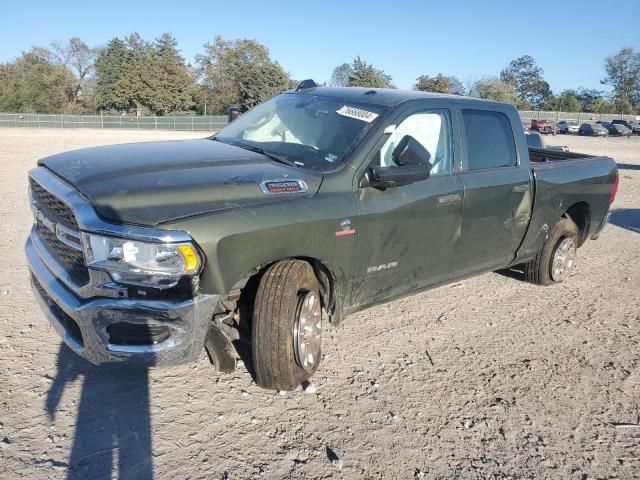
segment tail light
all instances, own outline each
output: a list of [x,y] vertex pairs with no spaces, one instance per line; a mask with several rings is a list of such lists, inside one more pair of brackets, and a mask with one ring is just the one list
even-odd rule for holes
[[614,182],[612,191],[610,195],[609,201],[609,205],[611,205],[615,199],[617,192],[619,184],[619,175],[617,171],[616,172],[616,176]]

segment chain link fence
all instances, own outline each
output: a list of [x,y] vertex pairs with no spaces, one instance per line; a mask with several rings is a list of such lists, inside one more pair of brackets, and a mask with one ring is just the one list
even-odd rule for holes
[[0,127],[52,128],[93,128],[163,130],[188,131],[217,131],[227,125],[227,116],[223,115],[209,116],[154,117],[142,116],[73,115],[43,114],[24,114],[0,113]]
[[[228,124],[228,120],[226,115],[205,116],[157,117],[139,116],[75,115],[41,114],[26,114],[0,113],[0,127],[53,128],[93,128],[163,130],[188,131],[218,131]],[[556,122],[563,120],[574,120],[580,123],[591,121],[608,121],[621,118],[631,121],[635,121],[637,117],[632,115],[583,113],[567,112],[533,111],[519,111],[523,123],[529,124],[532,119],[550,119]]]

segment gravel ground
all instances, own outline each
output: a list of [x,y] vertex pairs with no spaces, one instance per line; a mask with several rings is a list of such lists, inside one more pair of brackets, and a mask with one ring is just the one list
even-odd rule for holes
[[324,334],[324,361],[315,379],[316,391],[279,394],[259,389],[243,367],[228,377],[215,373],[204,358],[197,364],[165,369],[135,370],[122,367],[100,368],[88,364],[63,347],[38,308],[30,292],[23,244],[32,221],[26,198],[26,173],[41,156],[79,147],[146,140],[203,137],[202,133],[123,131],[0,129],[0,175],[2,239],[0,243],[0,478],[232,478],[640,478],[640,139],[548,137],[549,143],[569,145],[572,150],[609,155],[621,163],[621,182],[611,221],[598,242],[589,241],[579,252],[577,270],[566,283],[544,289],[498,273],[487,274],[358,313]]

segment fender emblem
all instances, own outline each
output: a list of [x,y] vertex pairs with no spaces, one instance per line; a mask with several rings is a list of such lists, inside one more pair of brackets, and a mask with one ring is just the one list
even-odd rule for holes
[[341,230],[336,231],[336,236],[352,235],[356,233],[356,230],[351,228],[351,223],[350,219],[343,219],[340,224]]
[[295,180],[285,179],[277,179],[275,180],[268,180],[260,183],[260,187],[263,193],[267,195],[287,194],[294,193],[304,193],[308,191],[307,183],[300,179]]

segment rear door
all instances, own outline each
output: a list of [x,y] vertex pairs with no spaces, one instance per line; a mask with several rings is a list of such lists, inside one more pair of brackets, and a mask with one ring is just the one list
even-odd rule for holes
[[528,226],[532,205],[532,190],[531,173],[527,163],[521,164],[513,132],[512,122],[506,112],[479,108],[457,110],[462,128],[463,162],[461,175],[464,191],[462,234],[457,246],[453,271],[457,277],[479,271],[505,267],[511,262]]

